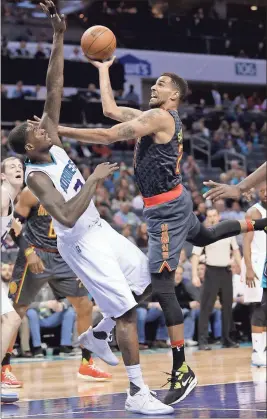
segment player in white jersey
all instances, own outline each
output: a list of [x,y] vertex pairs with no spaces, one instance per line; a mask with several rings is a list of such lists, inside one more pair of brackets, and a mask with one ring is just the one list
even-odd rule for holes
[[53,225],[58,238],[57,246],[61,255],[84,284],[102,311],[105,319],[96,327],[81,336],[80,343],[113,365],[117,363],[117,359],[109,349],[106,339],[106,333],[116,321],[117,339],[130,382],[130,388],[125,406],[127,410],[138,413],[152,415],[173,413],[173,408],[162,403],[151,394],[149,388],[144,383],[140,366],[136,318],[136,300],[133,294],[144,297],[146,291],[150,291],[151,283],[147,257],[133,244],[110,227],[100,216],[92,200],[98,181],[113,173],[117,166],[106,163],[100,164],[86,182],[77,168],[63,149],[57,133],[63,85],[63,35],[65,28],[64,18],[58,16],[52,2],[47,0],[43,8],[51,19],[54,30],[54,38],[47,80],[47,96],[40,126],[36,127],[28,121],[13,129],[9,136],[9,144],[16,153],[26,154],[28,158],[26,165],[26,183],[53,218]]
[[[266,234],[260,231],[246,233],[244,236],[243,247],[244,257],[242,273],[242,277],[246,283],[244,293],[244,303],[253,303],[251,320],[252,334],[252,344],[253,348],[252,357],[252,365],[260,367],[261,366],[266,367],[266,355],[265,351],[266,347],[266,318],[264,310],[260,303],[262,299],[263,289],[260,282],[264,266],[266,255]],[[257,187],[258,195],[259,193],[260,202],[252,206],[247,212],[246,217],[249,219],[257,219],[266,218],[267,208],[267,196],[266,181]]]
[[[23,169],[21,161],[15,157],[9,157],[2,162],[1,167],[1,246],[5,245],[5,238],[12,227],[16,235],[20,234],[21,229],[21,225],[18,220],[15,220],[13,216],[14,208],[14,200],[20,191],[23,184]],[[1,283],[1,361],[2,361],[7,351],[13,336],[16,334],[21,322],[20,318],[12,306],[2,282]],[[1,392],[1,402],[5,402],[10,403],[18,400],[18,395],[15,393],[9,393],[2,389]]]

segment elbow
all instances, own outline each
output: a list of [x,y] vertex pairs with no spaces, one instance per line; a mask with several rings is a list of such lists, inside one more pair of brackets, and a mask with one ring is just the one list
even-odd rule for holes
[[116,110],[113,108],[105,108],[104,106],[103,111],[103,113],[105,117],[107,117],[111,119],[114,119],[116,116]]
[[104,130],[106,131],[104,137],[104,141],[102,142],[106,145],[109,145],[113,143],[114,142],[116,142],[116,138],[114,136],[112,128],[110,129]]

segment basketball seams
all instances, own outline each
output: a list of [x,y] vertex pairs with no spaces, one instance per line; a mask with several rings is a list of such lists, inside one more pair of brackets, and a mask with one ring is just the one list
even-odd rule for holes
[[95,56],[95,55],[100,53],[109,48],[110,46],[113,42],[115,40],[116,43],[116,38],[114,34],[113,33],[113,37],[110,43],[103,48],[103,49],[98,51],[93,54],[90,54],[90,56],[88,54],[88,57],[91,57]]
[[105,30],[104,29],[102,33],[101,31],[98,35],[92,42],[88,47],[87,45],[87,48],[88,50],[99,37],[100,36],[104,33],[110,30],[107,28]]

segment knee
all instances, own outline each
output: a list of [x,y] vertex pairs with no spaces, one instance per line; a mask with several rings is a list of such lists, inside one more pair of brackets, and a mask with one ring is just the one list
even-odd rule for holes
[[69,300],[73,306],[78,317],[79,316],[90,316],[92,312],[93,306],[93,304],[91,300],[89,300],[88,296],[85,296],[81,297],[76,297],[69,299]]
[[31,308],[27,310],[26,314],[29,320],[34,320],[38,318],[38,314],[36,310]]
[[147,316],[147,310],[145,308],[141,307],[140,307],[136,309],[137,320],[140,321],[145,321],[145,320]]
[[19,305],[15,303],[14,304],[13,306],[15,310],[20,317],[22,319],[24,316],[27,310],[27,307],[29,306],[23,305]]

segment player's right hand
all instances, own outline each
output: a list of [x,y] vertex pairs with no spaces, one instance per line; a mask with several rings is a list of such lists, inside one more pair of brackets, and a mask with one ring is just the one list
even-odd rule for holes
[[90,63],[95,67],[100,70],[101,69],[106,68],[108,69],[113,63],[116,57],[114,56],[110,58],[110,59],[103,62],[91,59],[86,56],[85,56],[89,63]]
[[112,174],[117,170],[119,169],[117,163],[110,164],[109,162],[105,162],[98,165],[95,169],[93,173],[93,176],[98,180],[104,179]]
[[249,288],[253,288],[257,286],[256,285],[255,280],[258,280],[257,276],[253,270],[252,268],[248,268],[246,272],[246,284]]
[[32,273],[36,274],[43,273],[45,269],[45,267],[40,257],[34,252],[28,256],[26,257],[28,265],[29,268]]

